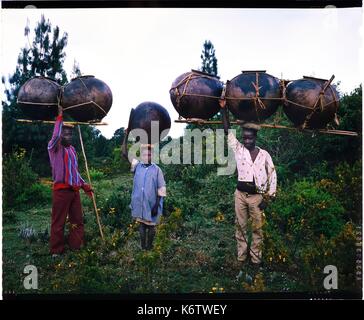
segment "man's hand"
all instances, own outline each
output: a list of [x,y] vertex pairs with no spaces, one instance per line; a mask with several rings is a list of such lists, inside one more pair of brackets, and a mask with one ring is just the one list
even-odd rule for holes
[[264,197],[261,202],[258,206],[261,211],[262,209],[262,211],[266,209],[269,203],[274,201],[275,199],[275,197],[270,196],[266,197],[268,198]]
[[219,104],[221,108],[225,108],[226,104],[226,100],[224,99],[219,99]]
[[82,187],[82,188],[87,196],[91,198],[92,200],[94,193],[94,192],[92,188],[89,186],[91,185],[85,184]]
[[267,206],[267,202],[263,199],[259,205],[258,206],[259,209],[263,211],[264,210],[265,210]]

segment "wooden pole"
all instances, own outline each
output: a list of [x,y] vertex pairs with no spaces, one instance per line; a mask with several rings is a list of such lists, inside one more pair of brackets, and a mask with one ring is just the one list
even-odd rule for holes
[[[92,189],[92,185],[89,172],[87,160],[84,148],[82,136],[80,127],[78,124],[78,130],[80,139],[81,147],[83,155],[85,161],[85,165],[88,178],[90,186]],[[92,199],[94,208],[96,215],[97,221],[99,228],[100,234],[103,241],[105,240],[104,237],[101,225],[98,211],[95,198],[94,192],[92,192]]]
[[[340,130],[318,129],[316,130],[308,129],[302,129],[293,127],[289,127],[281,125],[269,124],[259,124],[262,128],[267,128],[286,129],[291,130],[302,132],[320,133],[327,134],[332,134],[350,136],[358,136],[358,133],[356,132]],[[210,121],[201,119],[194,118],[190,119],[183,119],[175,120],[176,123],[192,123],[200,125],[207,124],[222,124],[222,121],[214,120]],[[240,124],[238,125],[245,123],[245,121],[241,121],[237,120],[236,121],[232,121],[229,123],[234,124]]]
[[[101,125],[108,125],[107,123],[103,122],[86,122],[70,121],[66,121],[62,123],[66,125],[68,124],[75,125],[96,125],[94,126]],[[29,124],[33,123],[50,124],[54,124],[55,122],[56,121],[40,120],[36,120],[20,119],[16,119],[16,122],[25,123],[29,123]]]

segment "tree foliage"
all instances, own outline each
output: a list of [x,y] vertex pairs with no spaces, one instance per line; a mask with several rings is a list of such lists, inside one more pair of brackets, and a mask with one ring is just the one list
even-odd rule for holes
[[215,50],[214,46],[210,40],[206,40],[203,45],[203,49],[201,55],[202,65],[200,70],[207,73],[217,76],[218,74],[217,59],[215,55]]
[[32,159],[32,163],[37,171],[44,173],[49,171],[49,166],[44,167],[44,163],[49,159],[46,150],[46,146],[51,134],[52,130],[51,126],[43,125],[23,125],[16,122],[16,118],[24,118],[22,111],[18,108],[17,101],[18,92],[21,86],[29,79],[35,76],[43,76],[52,78],[62,85],[67,82],[67,75],[63,65],[66,55],[64,51],[67,44],[68,35],[65,33],[61,34],[58,26],[52,27],[51,22],[42,15],[34,30],[34,37],[31,43],[29,39],[30,33],[29,25],[26,26],[24,32],[27,44],[20,50],[15,71],[8,79],[2,78],[5,88],[5,98],[2,102],[3,132],[3,153],[9,153],[18,147],[23,148],[33,155]]

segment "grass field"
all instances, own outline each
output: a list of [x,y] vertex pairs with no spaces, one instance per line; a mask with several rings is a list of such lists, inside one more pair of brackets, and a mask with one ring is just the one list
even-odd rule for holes
[[[51,209],[51,198],[46,205],[36,206],[22,210],[4,212],[3,237],[3,283],[4,293],[201,293],[250,292],[286,292],[322,289],[307,281],[308,277],[302,274],[305,270],[296,264],[283,260],[278,263],[270,262],[266,256],[262,271],[254,275],[249,265],[243,270],[253,276],[252,281],[244,275],[237,279],[240,267],[236,260],[236,248],[233,203],[234,180],[228,177],[217,179],[215,173],[199,180],[186,191],[186,186],[180,181],[167,181],[168,193],[166,204],[168,215],[162,219],[157,231],[154,249],[149,252],[140,251],[138,227],[131,219],[128,206],[132,184],[131,174],[120,175],[112,179],[104,178],[94,182],[97,200],[101,215],[106,239],[103,244],[99,235],[92,203],[85,195],[81,195],[84,209],[85,229],[85,247],[79,251],[73,252],[67,250],[62,257],[53,261],[49,253],[47,229],[49,230]],[[24,267],[29,264],[37,267],[39,276],[38,290],[26,290],[23,285]],[[19,230],[32,227],[37,234],[34,239],[26,240],[19,237]],[[203,189],[206,184],[212,186],[209,192]]]

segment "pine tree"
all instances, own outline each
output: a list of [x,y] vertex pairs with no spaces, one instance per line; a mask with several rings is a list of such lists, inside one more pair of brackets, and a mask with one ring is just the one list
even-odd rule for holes
[[2,78],[5,88],[5,98],[2,102],[3,140],[3,153],[9,153],[17,147],[21,147],[27,150],[28,154],[32,154],[32,163],[39,165],[34,168],[39,172],[44,173],[49,171],[49,164],[45,165],[46,160],[48,164],[48,156],[46,150],[46,146],[52,131],[52,127],[44,125],[26,125],[17,123],[15,119],[23,117],[23,112],[17,107],[17,95],[20,88],[27,80],[35,76],[44,76],[52,78],[62,85],[67,82],[67,75],[63,67],[64,60],[66,56],[64,50],[67,44],[68,33],[60,34],[60,30],[58,26],[52,28],[51,22],[42,15],[34,30],[34,37],[32,43],[29,38],[30,32],[29,23],[25,26],[24,34],[26,38],[26,46],[20,50],[15,71],[8,79]]
[[215,51],[214,46],[210,40],[206,40],[203,45],[203,48],[201,56],[200,56],[202,60],[202,65],[200,70],[207,73],[217,76],[218,75],[217,60],[217,59],[215,55]]
[[[214,46],[210,40],[205,40],[201,56],[202,64],[201,68],[199,69],[200,71],[208,73],[215,76],[218,76],[217,59],[215,55],[215,51]],[[207,125],[201,125],[189,124],[185,127],[192,130],[196,128],[203,130],[207,128],[215,128],[210,125],[206,124]],[[221,118],[220,111],[218,114],[214,116],[211,120],[221,120]]]

